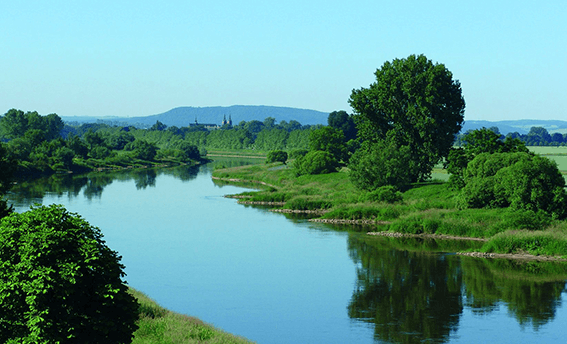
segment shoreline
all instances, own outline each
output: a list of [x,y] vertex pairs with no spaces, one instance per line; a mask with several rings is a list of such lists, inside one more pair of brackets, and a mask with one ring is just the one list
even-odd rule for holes
[[[510,247],[500,247],[499,251],[503,253],[463,252],[456,252],[456,254],[470,256],[480,258],[494,258],[515,259],[529,261],[548,261],[567,262],[567,256],[561,254],[562,252],[552,249],[546,254],[546,249],[530,250],[529,247],[520,243],[519,246],[505,245]],[[456,235],[440,234],[426,234],[418,228],[413,228],[414,233],[421,233],[419,234],[413,234],[401,232],[371,231],[378,229],[374,227],[367,229],[367,235],[395,237],[403,237],[426,238],[452,240],[466,240],[487,243],[491,242],[492,238],[466,237],[460,236],[461,232]],[[327,219],[315,218],[307,220],[310,222],[345,225],[373,226],[390,225],[396,221],[377,221],[374,216],[367,218],[349,219],[347,217],[355,217],[348,213],[346,218],[331,218]],[[239,199],[238,203],[249,205],[278,206],[283,206],[286,202],[269,202],[270,197],[266,197],[268,201],[257,202],[249,200],[254,196],[247,195],[243,197],[239,195],[231,195],[226,197]],[[223,177],[212,177],[213,179],[222,180],[229,182],[254,183],[270,186],[277,190],[278,188],[262,181],[263,177],[257,174],[251,173],[252,179],[246,180],[239,178],[230,178],[230,174]],[[281,213],[308,214],[317,217],[330,211],[325,209],[301,210],[287,209],[276,208],[269,211]],[[494,245],[487,244],[486,249],[492,251]],[[535,237],[530,239],[537,244],[539,239]],[[547,232],[532,232],[531,233],[543,233],[543,235],[552,235]],[[362,213],[353,212],[353,215],[362,215]],[[533,252],[536,254],[529,254],[526,252]],[[512,251],[517,253],[505,253]],[[417,226],[421,225],[415,221]]]

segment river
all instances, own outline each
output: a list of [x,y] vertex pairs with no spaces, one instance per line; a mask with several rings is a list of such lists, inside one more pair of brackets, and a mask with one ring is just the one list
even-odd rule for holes
[[567,268],[566,264],[488,260],[451,254],[470,244],[462,242],[372,237],[274,213],[264,208],[240,205],[222,196],[241,192],[248,189],[213,182],[211,178],[212,165],[199,166],[57,176],[18,184],[9,196],[17,211],[26,211],[32,203],[61,204],[101,229],[108,246],[119,252],[126,267],[126,283],[146,294],[168,309],[197,317],[228,332],[262,343],[476,343],[481,342],[508,343],[564,343],[564,327],[567,323],[566,292]]

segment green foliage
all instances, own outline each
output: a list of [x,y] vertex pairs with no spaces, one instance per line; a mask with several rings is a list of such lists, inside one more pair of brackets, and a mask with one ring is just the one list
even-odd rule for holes
[[158,120],[149,130],[154,131],[162,131],[166,129],[167,129],[167,125],[166,125]]
[[447,158],[447,170],[451,175],[449,179],[449,185],[455,189],[459,189],[465,186],[464,175],[464,171],[470,161],[480,154],[485,153],[493,154],[494,153],[529,152],[524,143],[517,139],[508,137],[502,142],[501,135],[490,129],[483,128],[478,130],[474,130],[466,133],[461,139],[463,146],[462,148],[451,149]]
[[258,133],[256,138],[254,142],[255,149],[262,150],[282,150],[286,148],[287,139],[289,134],[286,130],[275,128],[265,129]]
[[403,197],[402,193],[398,191],[396,187],[389,185],[379,187],[375,190],[365,193],[361,194],[359,201],[364,202],[375,202],[394,203],[402,201]]
[[328,119],[328,124],[329,126],[342,131],[344,135],[346,141],[353,140],[351,139],[356,139],[357,133],[356,126],[352,117],[346,111],[340,110],[342,111],[334,111],[329,114]]
[[320,199],[314,199],[311,197],[303,196],[299,196],[293,198],[285,203],[285,208],[289,209],[300,210],[313,210],[326,209],[332,207],[332,202],[326,200]]
[[324,151],[311,151],[301,158],[296,159],[294,163],[294,167],[297,175],[303,175],[324,174],[329,173],[336,172],[340,166],[339,162],[337,160],[331,153]]
[[329,219],[365,220],[370,219],[375,219],[381,221],[388,221],[396,219],[403,213],[403,210],[398,207],[380,206],[381,207],[366,205],[361,205],[358,204],[354,205],[337,207],[322,216],[322,218]]
[[7,191],[11,188],[15,170],[16,170],[16,163],[13,158],[9,155],[5,145],[0,142],[0,195],[4,194]]
[[368,141],[364,142],[359,150],[351,157],[349,165],[350,171],[349,176],[353,184],[359,189],[371,191],[383,186],[393,186],[401,190],[407,189],[412,178],[410,170],[415,162],[412,158],[412,154],[409,146],[398,146],[393,140],[386,140],[376,143],[372,143]]
[[535,232],[526,230],[518,231],[508,231],[495,235],[483,248],[483,252],[514,253],[529,253],[535,255],[566,256],[567,248],[567,236],[564,231],[560,231],[554,230],[542,232],[539,231]]
[[279,150],[276,150],[268,152],[266,159],[266,163],[280,162],[285,164],[288,158],[288,156],[287,152]]
[[175,148],[181,151],[186,159],[199,160],[201,156],[199,150],[196,145],[190,144],[189,142],[185,141],[178,141],[174,146]]
[[305,156],[309,151],[306,149],[295,149],[291,151],[289,155],[289,159],[297,159]]
[[329,153],[338,161],[348,161],[347,150],[345,143],[345,138],[343,133],[341,130],[328,126],[313,130],[309,133],[309,151],[324,151]]
[[77,214],[70,213],[60,205],[34,207],[30,211],[20,214],[14,213],[0,220],[0,329],[0,342],[41,343],[130,343],[136,324],[138,306],[134,298],[127,292],[127,288],[122,280],[124,268],[117,253],[106,246],[99,229],[90,225]]
[[429,178],[432,169],[437,162],[448,155],[455,136],[462,127],[465,103],[461,93],[460,83],[452,79],[452,74],[443,64],[434,64],[423,55],[412,55],[407,58],[384,63],[375,73],[376,81],[367,88],[353,90],[349,102],[355,112],[354,116],[359,130],[359,137],[364,141],[378,142],[387,138],[392,140],[400,147],[408,147],[412,163],[407,169],[410,182],[423,181]]
[[480,154],[470,162],[464,174],[465,186],[461,191],[460,206],[467,208],[498,207],[510,207],[514,209],[530,210],[535,212],[542,210],[558,218],[564,218],[567,214],[567,194],[564,189],[565,181],[558,169],[556,163],[546,158],[525,153],[496,153],[492,154],[484,153]]
[[125,150],[132,151],[132,157],[144,160],[152,161],[155,157],[157,153],[157,149],[156,145],[141,139],[137,139],[130,143],[125,146]]

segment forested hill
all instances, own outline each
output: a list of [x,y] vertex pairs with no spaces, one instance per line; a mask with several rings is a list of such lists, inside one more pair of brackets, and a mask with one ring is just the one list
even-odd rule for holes
[[288,122],[294,120],[304,125],[327,124],[328,113],[313,110],[284,107],[266,106],[253,106],[236,105],[227,107],[179,107],[160,114],[142,117],[113,117],[109,118],[83,117],[61,117],[66,122],[94,122],[101,120],[139,126],[150,126],[159,121],[169,126],[183,127],[195,122],[195,118],[199,123],[206,124],[220,124],[226,115],[227,120],[230,117],[235,125],[243,121],[257,120],[262,121],[267,117],[271,117],[275,118],[277,123],[284,121]]

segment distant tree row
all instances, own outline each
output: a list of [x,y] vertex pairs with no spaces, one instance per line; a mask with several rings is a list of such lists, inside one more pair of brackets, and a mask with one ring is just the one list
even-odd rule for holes
[[99,167],[125,166],[138,164],[144,161],[172,160],[185,162],[200,159],[201,155],[197,147],[185,141],[178,135],[171,131],[145,130],[138,130],[132,127],[111,127],[105,124],[85,124],[75,127],[65,125],[59,116],[54,113],[43,117],[36,112],[24,112],[13,108],[0,118],[0,133],[3,143],[2,158],[17,163],[18,174],[35,173],[50,173],[67,170],[84,171]]
[[[494,126],[487,129],[499,135],[502,140],[505,138],[511,138],[518,139],[523,142],[527,146],[563,146],[567,145],[567,134],[562,134],[558,132],[551,134],[544,127],[532,127],[528,133],[529,134],[521,134],[517,132],[513,132],[509,133],[505,136],[501,134],[498,128]],[[471,129],[465,133],[457,135],[454,145],[461,146],[466,143],[465,138],[466,134],[472,131]]]

